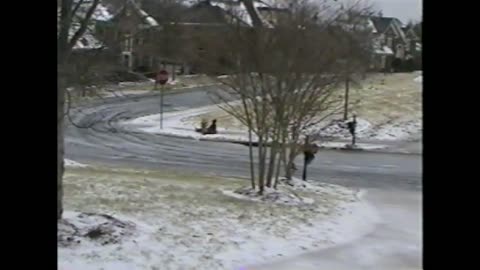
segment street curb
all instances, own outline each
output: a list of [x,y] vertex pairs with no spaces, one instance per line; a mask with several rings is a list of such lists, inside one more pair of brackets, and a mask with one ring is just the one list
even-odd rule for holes
[[[413,155],[422,155],[422,153],[404,151],[400,150],[395,150],[387,147],[383,148],[372,149],[356,148],[351,148],[336,146],[319,146],[320,149],[340,151],[356,153],[367,153],[390,154]],[[122,128],[122,131],[135,134],[149,134],[155,136],[161,136],[182,139],[186,139],[196,141],[200,141],[220,143],[226,143],[242,145],[248,147],[250,143],[248,142],[237,140],[217,139],[205,137],[197,138],[186,136],[171,134],[146,133],[138,130]],[[258,142],[252,142],[252,147],[258,147]],[[270,142],[265,145],[270,146]]]

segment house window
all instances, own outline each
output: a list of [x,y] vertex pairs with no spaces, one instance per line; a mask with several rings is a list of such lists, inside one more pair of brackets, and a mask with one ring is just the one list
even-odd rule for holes
[[131,52],[133,48],[133,40],[130,34],[126,34],[125,36],[124,45],[124,51],[126,51]]
[[387,40],[387,46],[390,48],[392,48],[393,44],[393,41],[391,37],[388,37]]

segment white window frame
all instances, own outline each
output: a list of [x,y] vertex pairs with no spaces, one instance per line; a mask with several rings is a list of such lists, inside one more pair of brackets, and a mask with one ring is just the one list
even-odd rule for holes
[[133,50],[133,39],[131,34],[125,34],[124,37],[125,41],[124,39],[124,51],[128,52],[132,52]]

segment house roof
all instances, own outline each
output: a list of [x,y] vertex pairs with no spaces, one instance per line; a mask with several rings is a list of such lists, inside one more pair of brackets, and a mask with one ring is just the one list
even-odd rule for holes
[[[87,49],[93,50],[94,49],[99,49],[103,47],[103,43],[98,40],[90,31],[86,32],[85,32],[83,36],[77,41],[73,48],[74,50]],[[74,33],[74,31],[70,31],[68,36],[72,37]]]
[[384,33],[392,22],[393,20],[393,18],[387,17],[377,17],[373,16],[370,18],[374,26],[378,32],[379,33]]
[[398,19],[393,17],[383,17],[374,16],[370,17],[370,19],[372,22],[374,26],[379,33],[384,33],[388,28],[391,24],[395,24],[401,31],[403,27],[404,27],[402,22]]
[[[95,25],[92,23],[90,23],[84,33],[73,46],[73,50],[77,50],[98,49],[104,47],[104,44],[100,41],[94,36],[94,29]],[[72,17],[72,22],[71,26],[69,30],[69,39],[71,39],[80,27],[80,21],[82,17],[82,13],[87,11],[89,5],[84,5],[79,8],[77,15]],[[57,16],[57,20],[60,24],[60,9],[58,9]],[[57,31],[59,31],[60,27],[58,24]],[[89,1],[85,1],[86,4],[90,3]]]
[[369,18],[373,24],[375,29],[378,34],[382,34],[385,33],[390,27],[405,43],[406,41],[406,36],[404,30],[403,31],[404,26],[402,22],[399,19],[391,17],[383,17],[373,16]]
[[[243,3],[238,0],[204,0],[191,5],[188,13],[187,20],[194,22],[221,23],[226,23],[230,20],[236,21],[248,26],[254,26],[248,12]],[[270,6],[258,0],[254,2],[254,6],[259,17],[265,25],[269,25],[269,23],[258,10],[260,8],[268,8]]]
[[[133,0],[123,0],[123,3],[120,8],[116,12],[115,17],[119,15],[123,10],[127,8],[127,5],[132,8],[132,9],[142,20],[143,24],[144,24],[149,27],[154,27],[159,26],[159,23],[151,16],[141,8],[139,4],[137,4],[137,1]],[[108,2],[112,1],[111,4],[111,9],[115,9],[119,8],[118,4],[121,0],[102,0],[104,1],[108,1]]]
[[190,5],[190,6],[185,12],[183,19],[185,22],[192,23],[226,23],[225,12],[221,7],[211,5],[208,1],[202,1],[195,4]]

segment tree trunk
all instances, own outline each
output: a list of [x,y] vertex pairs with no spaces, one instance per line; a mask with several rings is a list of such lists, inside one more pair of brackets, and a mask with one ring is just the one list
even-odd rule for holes
[[249,149],[250,167],[251,181],[252,189],[255,189],[255,174],[254,161],[253,154],[252,135],[252,130],[250,126],[249,127],[248,131],[249,133]]
[[259,194],[262,195],[263,195],[264,188],[265,184],[264,180],[265,176],[265,153],[264,149],[265,147],[262,136],[259,136],[258,140],[259,162],[259,179],[258,183],[259,187]]
[[276,167],[275,178],[274,185],[274,189],[277,189],[277,186],[280,172],[282,157],[282,152],[278,153],[278,158]]
[[345,95],[344,112],[343,119],[345,122],[348,118],[348,112],[349,94],[349,85],[350,79],[348,75],[345,80]]
[[303,169],[302,180],[305,181],[306,181],[307,177],[307,159],[305,154],[304,157],[304,164]]
[[272,182],[274,175],[276,161],[277,153],[278,155],[278,150],[280,147],[279,139],[280,139],[278,127],[276,127],[274,133],[272,143],[270,149],[269,163],[268,167],[267,176],[267,187],[271,188],[272,186]]
[[63,207],[63,184],[62,182],[64,171],[64,117],[65,97],[64,93],[65,85],[61,81],[57,87],[57,220],[62,219]]
[[273,144],[270,149],[269,163],[268,167],[267,176],[267,187],[271,188],[272,186],[272,182],[275,165],[276,158],[277,154],[277,148],[276,143],[273,143]]

